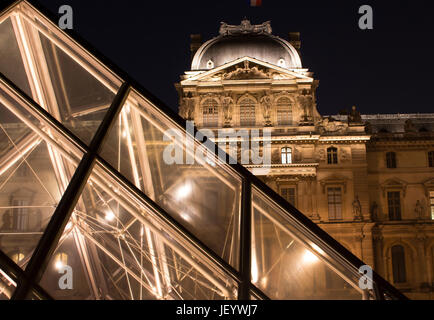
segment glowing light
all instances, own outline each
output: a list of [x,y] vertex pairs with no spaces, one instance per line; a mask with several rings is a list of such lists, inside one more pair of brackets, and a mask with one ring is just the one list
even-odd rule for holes
[[320,260],[310,251],[306,250],[305,251],[303,255],[303,259],[302,257],[304,263],[309,264],[315,263],[316,262]]
[[322,255],[326,254],[325,253],[320,247],[315,244],[311,244],[312,248],[317,252]]
[[69,231],[72,227],[72,222],[68,222],[65,228],[65,231]]
[[114,220],[115,218],[115,216],[113,212],[111,211],[107,211],[105,217],[106,220],[110,222]]
[[255,251],[253,251],[252,254],[252,258],[251,275],[252,283],[256,284],[258,281],[258,268],[257,264]]
[[190,215],[184,212],[183,211],[180,215],[184,220],[188,221],[192,220],[191,219]]
[[127,137],[127,132],[128,131],[124,130],[122,132],[122,137],[125,138]]
[[64,265],[62,261],[61,260],[57,260],[59,261],[56,261],[55,266],[56,269],[58,270],[62,269]]
[[192,187],[190,183],[187,183],[177,189],[176,193],[175,197],[176,195],[177,200],[179,200],[183,199],[191,194],[192,190]]

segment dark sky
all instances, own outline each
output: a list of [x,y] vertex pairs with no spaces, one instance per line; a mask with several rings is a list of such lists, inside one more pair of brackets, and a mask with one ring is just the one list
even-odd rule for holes
[[[355,104],[362,113],[397,113],[434,112],[432,80],[434,73],[434,15],[429,1],[416,0],[412,1],[323,1],[262,0],[262,7],[250,7],[247,0],[214,0],[152,1],[124,0],[120,1],[100,0],[40,0],[52,13],[57,13],[59,6],[69,4],[74,10],[74,30],[120,67],[170,107],[176,110],[178,102],[174,84],[183,72],[190,69],[190,33],[201,33],[205,40],[217,35],[221,20],[236,25],[246,16],[255,24],[270,20],[274,34],[287,39],[287,33],[291,31],[301,31],[303,67],[309,68],[320,81],[318,92],[318,108],[321,114],[331,114]],[[371,5],[374,12],[374,29],[365,31],[358,29],[358,8],[365,3]]]

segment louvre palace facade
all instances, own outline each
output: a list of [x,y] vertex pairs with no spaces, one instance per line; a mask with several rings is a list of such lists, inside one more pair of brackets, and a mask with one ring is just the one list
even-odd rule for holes
[[[434,114],[365,114],[354,106],[348,106],[348,110],[335,115],[321,115],[320,104],[315,95],[319,82],[311,71],[302,65],[300,55],[300,33],[289,33],[289,40],[274,36],[269,22],[258,25],[251,24],[249,20],[243,20],[240,25],[221,24],[219,35],[205,42],[198,33],[191,36],[192,68],[181,76],[181,81],[175,85],[179,95],[179,114],[185,119],[194,121],[197,127],[232,132],[243,129],[251,130],[255,129],[271,131],[271,145],[267,145],[267,152],[271,152],[271,165],[268,171],[261,173],[260,165],[250,163],[244,165],[270,187],[353,253],[408,296],[417,299],[434,299]],[[326,287],[332,290],[342,287],[341,281],[325,276]]]

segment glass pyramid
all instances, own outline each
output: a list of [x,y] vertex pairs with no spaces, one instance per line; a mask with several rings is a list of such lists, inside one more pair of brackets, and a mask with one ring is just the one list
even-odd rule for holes
[[[403,295],[375,273],[367,279],[368,287],[359,284],[362,275],[358,269],[364,264],[240,165],[229,165],[216,156],[212,162],[199,155],[215,152],[187,133],[186,122],[121,72],[110,69],[71,36],[61,30],[31,1],[17,1],[4,8],[0,17],[0,299],[357,299],[405,299]],[[172,142],[192,161],[187,164],[169,164],[163,160],[165,151]]]

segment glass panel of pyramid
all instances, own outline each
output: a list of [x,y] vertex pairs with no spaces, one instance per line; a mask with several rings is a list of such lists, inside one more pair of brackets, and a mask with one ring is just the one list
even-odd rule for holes
[[24,2],[18,4],[9,11],[6,18],[0,21],[0,38],[2,42],[0,49],[0,71],[26,93],[85,142],[89,143],[98,126],[121,84],[120,79],[114,75],[92,57],[88,52],[61,33],[61,31],[45,18],[39,14],[28,4]]
[[[44,274],[41,284],[55,299],[124,299],[129,300],[172,299],[237,299],[237,285],[230,275],[223,271],[200,250],[166,222],[144,201],[128,190],[116,176],[97,165],[90,178]],[[66,276],[71,271],[71,280]]]
[[1,234],[0,243],[0,249],[22,267],[26,264],[44,231],[73,174],[83,154],[76,146],[70,144],[62,133],[54,128],[29,105],[11,90],[7,85],[0,81],[0,217],[0,230]]

